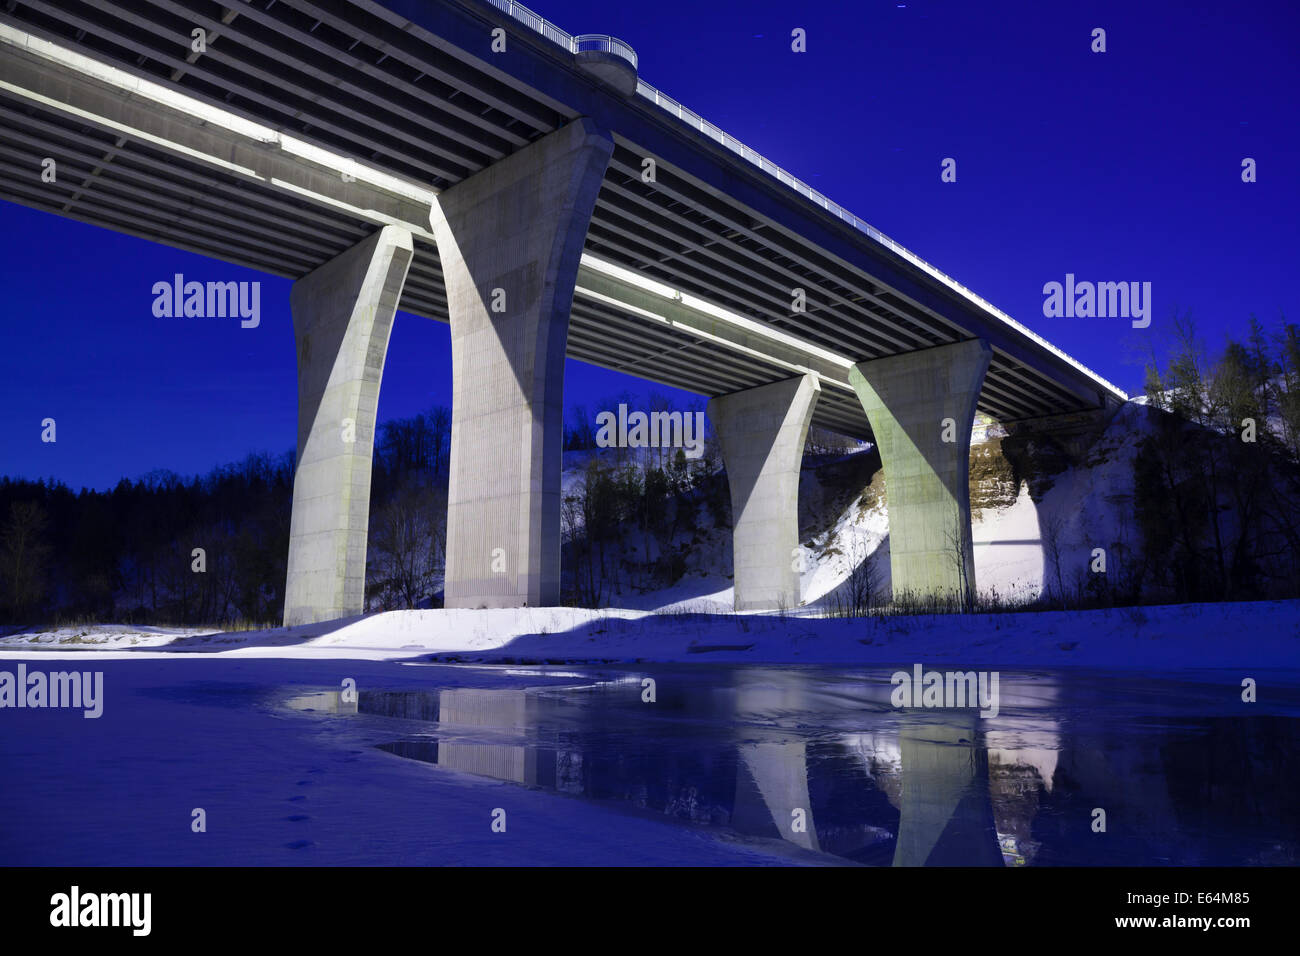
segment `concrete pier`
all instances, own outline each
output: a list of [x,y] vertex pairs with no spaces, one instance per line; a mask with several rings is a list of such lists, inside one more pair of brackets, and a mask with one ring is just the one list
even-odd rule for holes
[[389,225],[294,283],[290,294],[298,359],[299,421],[284,613],[285,626],[324,621],[363,612],[372,459],[377,401],[393,319],[412,257],[411,234],[405,229]]
[[563,380],[569,313],[587,228],[613,147],[612,137],[582,117],[439,194],[430,213],[448,296],[453,364],[453,399],[446,565],[445,606],[451,608],[540,606],[559,604],[560,558],[560,491],[563,420]]
[[800,579],[794,565],[794,552],[798,545],[798,494],[801,463],[806,436],[820,390],[817,375],[811,374],[711,399],[706,412],[719,438],[730,489],[733,519],[733,555],[736,610],[791,608],[800,605]]
[[982,383],[991,358],[991,347],[982,340],[976,339],[859,363],[850,370],[849,378],[867,414],[883,463],[887,501],[892,587],[894,600],[934,600],[968,606],[976,591],[969,496],[970,435]]

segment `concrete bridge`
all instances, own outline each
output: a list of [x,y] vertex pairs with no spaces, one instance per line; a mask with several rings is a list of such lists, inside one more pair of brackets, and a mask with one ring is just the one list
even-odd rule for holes
[[[563,373],[565,356],[706,395],[732,487],[737,608],[795,606],[801,595],[792,563],[800,456],[809,423],[879,443],[886,473],[894,593],[957,599],[974,591],[967,479],[969,432],[977,408],[1005,423],[1115,406],[1125,394],[895,242],[639,78],[635,52],[608,36],[572,36],[510,0],[255,0],[220,6],[204,0],[9,0],[0,6],[0,198],[293,279],[291,302],[298,353],[300,426],[284,623],[298,624],[360,613],[363,599],[374,417],[395,309],[451,323],[454,385],[445,599],[449,608],[558,604]],[[53,182],[40,176],[48,158],[58,163]]]

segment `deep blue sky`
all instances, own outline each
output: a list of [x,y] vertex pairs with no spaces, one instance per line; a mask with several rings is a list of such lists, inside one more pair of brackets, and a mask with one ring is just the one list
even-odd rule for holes
[[[903,243],[1131,393],[1140,392],[1142,357],[1165,336],[1173,310],[1190,311],[1211,347],[1244,331],[1250,316],[1300,321],[1295,279],[1300,273],[1300,122],[1300,14],[1288,3],[848,2],[677,2],[611,4],[606,0],[537,0],[533,8],[570,32],[614,33],[638,50],[642,76]],[[287,282],[0,201],[0,271],[4,288],[0,475],[59,478],[74,487],[103,487],[158,467],[193,474],[258,451],[287,452],[296,440],[296,382]],[[450,401],[450,355],[445,325],[398,313],[378,411],[381,421]],[[262,279],[262,327],[246,331],[232,321],[155,319],[149,288],[175,271],[194,279]],[[1071,271],[1080,279],[1151,281],[1156,320],[1144,331],[1121,319],[1045,319],[1041,286]],[[593,403],[625,389],[641,397],[656,386],[570,362],[565,403]],[[1242,184],[1239,166],[1246,155],[1258,160],[1259,182]],[[40,420],[58,420],[58,444],[40,443]],[[957,159],[957,184],[940,183],[942,158]],[[1089,52],[1092,28],[1106,28],[1108,52]],[[808,53],[790,52],[790,32],[807,30]]]

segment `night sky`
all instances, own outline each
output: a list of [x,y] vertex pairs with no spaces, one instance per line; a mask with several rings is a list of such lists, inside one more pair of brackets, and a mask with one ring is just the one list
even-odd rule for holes
[[[1144,357],[1165,348],[1172,314],[1189,312],[1214,352],[1229,335],[1244,336],[1252,313],[1267,324],[1300,319],[1297,223],[1300,218],[1300,15],[1292,4],[1214,3],[844,3],[537,0],[533,8],[571,33],[609,33],[628,41],[639,54],[641,76],[845,206],[1132,394],[1140,393]],[[102,488],[160,467],[191,475],[259,451],[288,452],[296,436],[296,379],[287,281],[0,201],[0,269],[4,282],[0,474]],[[399,312],[392,336],[379,407],[380,422],[451,401],[448,327]],[[177,272],[193,280],[262,280],[261,325],[242,330],[237,320],[155,318],[151,286]],[[1070,272],[1080,280],[1152,282],[1155,321],[1140,331],[1123,318],[1044,318],[1042,287]],[[627,390],[638,401],[660,386],[570,362],[565,404],[598,402]],[[40,442],[41,419],[57,419],[58,443]],[[957,183],[940,182],[940,163],[949,156],[957,162]],[[1258,183],[1241,182],[1244,157],[1258,161]],[[806,30],[807,53],[791,52],[791,30]],[[1107,53],[1090,52],[1095,27],[1106,29]]]

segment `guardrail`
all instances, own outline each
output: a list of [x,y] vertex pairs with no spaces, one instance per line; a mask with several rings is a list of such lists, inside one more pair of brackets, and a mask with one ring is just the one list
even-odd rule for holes
[[522,4],[513,2],[513,0],[484,0],[486,2],[511,16],[552,41],[573,51],[573,37],[568,33]]
[[573,52],[597,51],[609,53],[628,61],[635,69],[638,63],[637,54],[627,43],[612,36],[592,34],[586,34],[573,37]]
[[[642,80],[638,79],[637,94],[714,140],[785,185],[963,296],[972,303],[1013,328],[1094,381],[1127,400],[1129,396],[1113,384],[1077,361],[972,291],[810,186],[696,113]],[[522,4],[509,0],[484,0],[489,4],[506,13],[548,39],[576,54],[580,50],[597,49],[618,54],[637,66],[636,54],[627,43],[605,35],[585,35],[574,37]],[[578,46],[589,42],[596,45]]]

